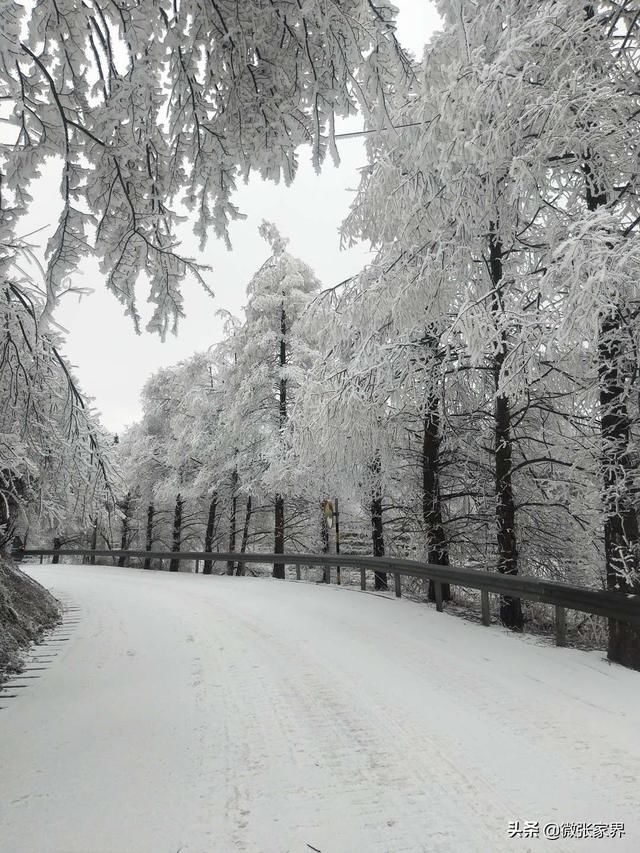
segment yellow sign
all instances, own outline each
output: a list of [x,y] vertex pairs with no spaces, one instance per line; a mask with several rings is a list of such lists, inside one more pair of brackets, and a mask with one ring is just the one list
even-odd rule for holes
[[334,509],[333,502],[329,500],[322,500],[322,510],[326,520],[327,525],[330,529],[333,525]]

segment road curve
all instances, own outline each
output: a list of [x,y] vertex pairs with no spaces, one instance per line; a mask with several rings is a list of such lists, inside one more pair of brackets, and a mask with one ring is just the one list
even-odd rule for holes
[[[430,606],[337,588],[250,578],[207,577],[112,568],[61,565],[26,568],[68,605],[64,625],[32,653],[27,671],[0,694],[0,850],[4,853],[229,853],[512,853],[516,851],[640,851],[640,674],[605,663],[601,654],[559,649],[437,612]],[[545,824],[625,823],[620,839],[509,838],[509,821]]]

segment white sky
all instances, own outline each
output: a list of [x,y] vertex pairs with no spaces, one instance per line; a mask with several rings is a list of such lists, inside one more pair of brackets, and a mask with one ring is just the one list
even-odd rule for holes
[[[196,239],[187,236],[180,250],[213,267],[207,278],[215,293],[215,300],[208,296],[193,279],[184,283],[185,314],[176,337],[169,335],[164,343],[146,332],[138,337],[115,297],[105,289],[96,263],[88,260],[73,282],[95,291],[79,300],[76,296],[65,296],[55,318],[67,330],[66,352],[85,392],[91,396],[106,428],[118,432],[141,416],[139,394],[148,376],[161,366],[171,365],[199,350],[204,350],[221,337],[222,323],[214,314],[224,308],[239,316],[246,299],[245,288],[252,275],[268,256],[267,246],[256,231],[262,219],[273,221],[290,241],[288,249],[309,264],[327,287],[355,274],[370,257],[365,244],[340,252],[337,230],[346,214],[359,177],[357,169],[366,162],[363,143],[355,138],[339,143],[341,166],[336,169],[328,159],[320,176],[315,175],[308,160],[302,162],[295,183],[288,188],[254,180],[239,189],[235,201],[248,218],[231,226],[232,253],[213,237],[200,257]],[[419,55],[439,20],[432,3],[425,0],[393,0],[399,9],[398,34],[402,44]],[[46,205],[39,206],[39,200],[50,191],[48,180],[39,192],[36,184],[33,189],[37,211],[29,219],[46,223]],[[145,318],[144,289],[139,289],[140,307]]]

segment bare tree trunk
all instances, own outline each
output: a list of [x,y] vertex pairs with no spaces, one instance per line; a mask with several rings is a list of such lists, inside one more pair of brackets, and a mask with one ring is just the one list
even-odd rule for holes
[[[274,554],[284,554],[285,530],[284,498],[278,494],[275,499],[274,526]],[[282,563],[275,563],[273,570],[273,577],[281,579],[285,578],[285,565]]]
[[[129,542],[130,523],[131,501],[131,496],[128,491],[121,505],[123,513],[121,540],[120,550],[127,550]],[[127,558],[123,555],[118,558],[118,566],[122,567],[127,564]]]
[[[146,533],[145,549],[148,553],[152,551],[153,543],[154,540],[153,533],[155,509],[153,504],[149,504],[147,512]],[[148,556],[144,561],[143,565],[144,569],[151,569],[151,560]]]
[[[246,504],[245,517],[240,552],[244,554],[247,548],[250,523],[252,512],[252,500],[251,496],[248,496]],[[237,566],[236,575],[243,576],[245,573],[245,562],[238,562]]]
[[[230,515],[229,538],[229,552],[234,553],[236,549],[237,501],[237,495],[238,473],[235,467],[232,476],[232,483],[231,504]],[[233,575],[235,566],[233,560],[227,561],[227,575]]]
[[[518,557],[515,524],[515,506],[512,482],[512,451],[511,412],[508,397],[498,392],[502,368],[507,355],[507,334],[503,329],[499,336],[493,361],[493,375],[496,394],[494,406],[494,434],[496,513],[498,556],[498,571],[508,575],[518,575]],[[497,229],[493,224],[491,228],[489,251],[489,269],[493,286],[492,312],[496,321],[503,313],[503,249],[501,241],[496,235]],[[500,619],[504,625],[514,630],[522,630],[524,621],[520,599],[503,595],[500,602]]]
[[[172,543],[172,552],[179,552],[181,545],[182,520],[183,512],[183,501],[179,493],[176,497],[176,502],[174,516]],[[180,560],[177,558],[172,558],[170,562],[169,572],[179,572]]]
[[[279,385],[279,427],[282,432],[287,418],[287,381],[284,375],[284,370],[287,360],[286,337],[287,330],[286,313],[282,303],[280,320],[281,334],[279,349],[280,378]],[[284,497],[279,494],[275,496],[274,519],[274,553],[279,554],[284,553],[285,533],[285,516]],[[285,575],[285,565],[281,563],[274,563],[273,572],[273,577],[283,579]]]
[[[635,510],[633,489],[628,485],[635,475],[630,453],[631,425],[626,398],[625,378],[621,366],[623,344],[619,340],[623,333],[618,318],[610,314],[600,319],[599,362],[603,485],[604,533],[607,588],[625,594],[640,594],[640,580],[638,576],[638,518]],[[631,668],[640,670],[640,627],[610,619],[609,624],[608,658]]]
[[[624,328],[625,318],[619,305],[600,313],[598,348],[602,486],[604,517],[605,566],[608,589],[625,594],[640,594],[640,579],[638,571],[639,524],[635,506],[638,496],[633,485],[635,469],[631,451],[631,421],[627,399],[631,373],[625,362],[632,363],[636,358],[629,354],[628,331]],[[609,619],[608,659],[640,671],[640,627]],[[583,164],[586,188],[585,192],[588,211],[594,212],[608,203],[606,191],[597,178],[591,156],[588,151]],[[593,17],[595,9],[591,6],[586,9],[588,17]]]
[[[217,492],[214,492],[211,499],[209,506],[206,528],[205,532],[204,549],[206,553],[211,553],[213,546],[213,537],[214,533],[217,508]],[[203,574],[212,574],[213,562],[211,559],[205,559],[203,563]]]
[[[443,523],[440,483],[440,445],[441,441],[439,396],[433,389],[427,396],[423,421],[422,474],[422,513],[427,537],[428,555],[427,560],[429,564],[449,566],[449,553]],[[426,332],[423,342],[432,356],[431,363],[438,368],[437,339],[431,332]],[[450,585],[442,583],[442,600],[451,600]],[[435,601],[435,584],[430,579],[428,590],[428,600]],[[431,383],[433,378],[429,375],[425,381]]]
[[98,525],[97,517],[94,521],[92,528],[91,545],[91,549],[92,553],[90,556],[90,564],[95,565],[96,558],[95,557],[95,552],[97,549]]
[[[329,554],[329,530],[327,517],[325,511],[326,501],[321,501],[321,530],[322,552],[324,554]],[[330,566],[326,565],[323,568],[323,582],[329,584],[330,582]]]
[[[373,552],[375,557],[381,557],[385,555],[382,513],[382,504],[381,497],[377,496],[372,497],[371,506],[372,538],[373,544]],[[374,588],[377,590],[388,590],[387,572],[383,571],[375,571],[374,576]]]
[[26,496],[26,485],[22,478],[15,477],[11,469],[0,470],[0,482],[3,486],[3,494],[0,503],[0,543],[0,550],[14,538],[16,527],[21,516],[20,507]]
[[[335,535],[335,541],[336,555],[340,554],[340,546],[339,505],[339,500],[336,496],[334,500]],[[338,585],[341,585],[341,569],[340,565],[336,565],[336,581]]]
[[[376,455],[370,466],[371,471],[373,475],[373,483],[372,495],[370,505],[370,510],[372,529],[372,535],[373,553],[375,557],[382,557],[385,553],[382,507],[382,493],[380,481],[381,465],[380,458]],[[374,588],[377,590],[388,590],[387,573],[383,571],[374,571]]]
[[[53,550],[59,551],[61,547],[61,541],[60,537],[54,537],[53,544]],[[52,558],[52,564],[59,564],[60,559],[59,554],[54,554]]]

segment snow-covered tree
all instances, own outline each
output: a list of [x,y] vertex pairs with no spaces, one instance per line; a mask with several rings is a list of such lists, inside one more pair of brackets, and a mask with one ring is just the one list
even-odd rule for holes
[[[403,438],[404,419],[398,417],[399,391],[395,365],[388,358],[390,351],[388,330],[384,323],[369,325],[370,311],[375,309],[377,299],[373,298],[375,271],[372,267],[336,288],[325,291],[310,307],[304,319],[310,334],[316,334],[318,352],[306,378],[292,416],[294,456],[308,482],[323,485],[326,492],[357,500],[369,525],[369,550],[376,556],[383,556],[389,545],[385,532],[384,515],[388,518],[392,503],[397,510],[402,499],[404,472],[401,465],[399,447]],[[387,580],[384,572],[376,572],[375,588],[386,589]]]
[[[440,329],[440,340],[459,370],[469,371],[468,392],[480,393],[475,422],[487,429],[487,404],[491,399],[498,567],[507,572],[517,572],[523,528],[555,506],[572,528],[571,541],[577,542],[584,519],[574,512],[576,490],[595,488],[589,472],[600,470],[604,537],[595,531],[591,541],[603,540],[608,586],[630,590],[637,581],[637,492],[634,435],[637,422],[634,388],[637,347],[637,102],[638,20],[625,3],[575,4],[558,0],[535,4],[455,0],[439,3],[446,27],[425,53],[423,91],[394,103],[393,124],[411,126],[394,135],[371,134],[370,163],[345,234],[370,238],[381,250],[381,262],[387,269],[420,261],[423,266],[412,287],[389,288],[386,310],[396,318],[396,331],[412,338],[428,321]],[[639,646],[633,629],[612,625],[610,657],[631,660]],[[519,615],[508,601],[507,621],[517,624]],[[573,495],[569,506],[553,496]]]
[[141,270],[148,274],[154,313],[149,327],[162,333],[181,313],[180,281],[188,270],[199,271],[175,249],[178,207],[183,201],[194,215],[196,231],[203,241],[212,233],[227,240],[227,223],[241,214],[232,201],[236,184],[254,171],[266,178],[291,182],[298,166],[297,148],[311,144],[314,164],[318,169],[330,147],[335,158],[334,119],[362,110],[374,120],[384,123],[386,96],[411,76],[411,68],[394,37],[395,9],[388,4],[367,0],[288,2],[284,0],[220,0],[212,5],[201,0],[122,2],[47,0],[25,6],[6,0],[0,6],[0,102],[9,106],[11,141],[2,148],[3,189],[17,218],[31,202],[28,187],[47,159],[55,156],[61,164],[62,209],[48,249],[46,317],[52,312],[63,278],[74,270],[92,244],[101,258],[108,286],[138,323],[134,286]]
[[[204,548],[210,552],[216,530],[219,543],[223,519],[227,526],[222,544],[230,551],[245,552],[250,536],[261,538],[267,513],[274,513],[275,551],[282,554],[286,539],[293,541],[297,518],[303,518],[302,506],[290,502],[287,512],[289,526],[285,524],[285,498],[299,495],[299,479],[289,451],[288,413],[313,355],[306,337],[298,331],[298,319],[320,284],[309,267],[286,252],[286,242],[274,226],[264,223],[261,230],[273,253],[249,283],[245,322],[229,316],[225,324],[224,339],[205,354],[198,354],[173,367],[158,371],[147,381],[143,393],[144,418],[124,435],[120,451],[123,468],[128,471],[128,487],[138,503],[138,530],[142,530],[146,513],[146,548],[154,539],[149,526],[172,506],[171,547],[183,540],[179,532],[188,513],[205,520]],[[231,574],[236,568],[231,561],[226,569]],[[282,567],[275,566],[276,576],[282,576]],[[241,559],[236,571],[245,571]]]
[[[126,473],[126,491],[131,497],[133,520],[130,533],[139,546],[151,551],[155,544],[177,551],[182,546],[192,545],[198,549],[213,550],[214,540],[220,536],[218,512],[220,496],[226,497],[223,486],[228,468],[227,456],[216,452],[219,445],[219,388],[217,393],[209,355],[197,354],[173,367],[159,370],[148,380],[143,390],[143,419],[126,431],[119,446],[120,465]],[[210,561],[204,568],[209,573],[212,568]],[[147,559],[145,567],[151,567]]]
[[16,284],[5,273],[0,280],[0,461],[0,548],[4,548],[17,533],[23,541],[27,537],[48,537],[51,531],[64,540],[82,534],[114,512],[114,481],[116,477],[109,447],[111,442],[96,420],[79,388],[69,365],[60,351],[57,336],[40,331],[38,321],[41,302],[36,288],[23,281]]
[[[229,343],[233,349],[233,362],[225,378],[227,419],[234,436],[233,443],[244,492],[251,494],[256,488],[274,493],[274,553],[283,553],[285,541],[285,495],[292,482],[292,467],[285,440],[285,433],[290,410],[310,353],[304,338],[297,331],[297,322],[313,294],[319,290],[319,283],[313,271],[304,263],[286,251],[286,242],[272,224],[262,223],[261,233],[270,245],[272,254],[253,277],[247,288],[248,302],[245,310],[246,318]],[[275,564],[273,576],[284,577],[284,565]]]

